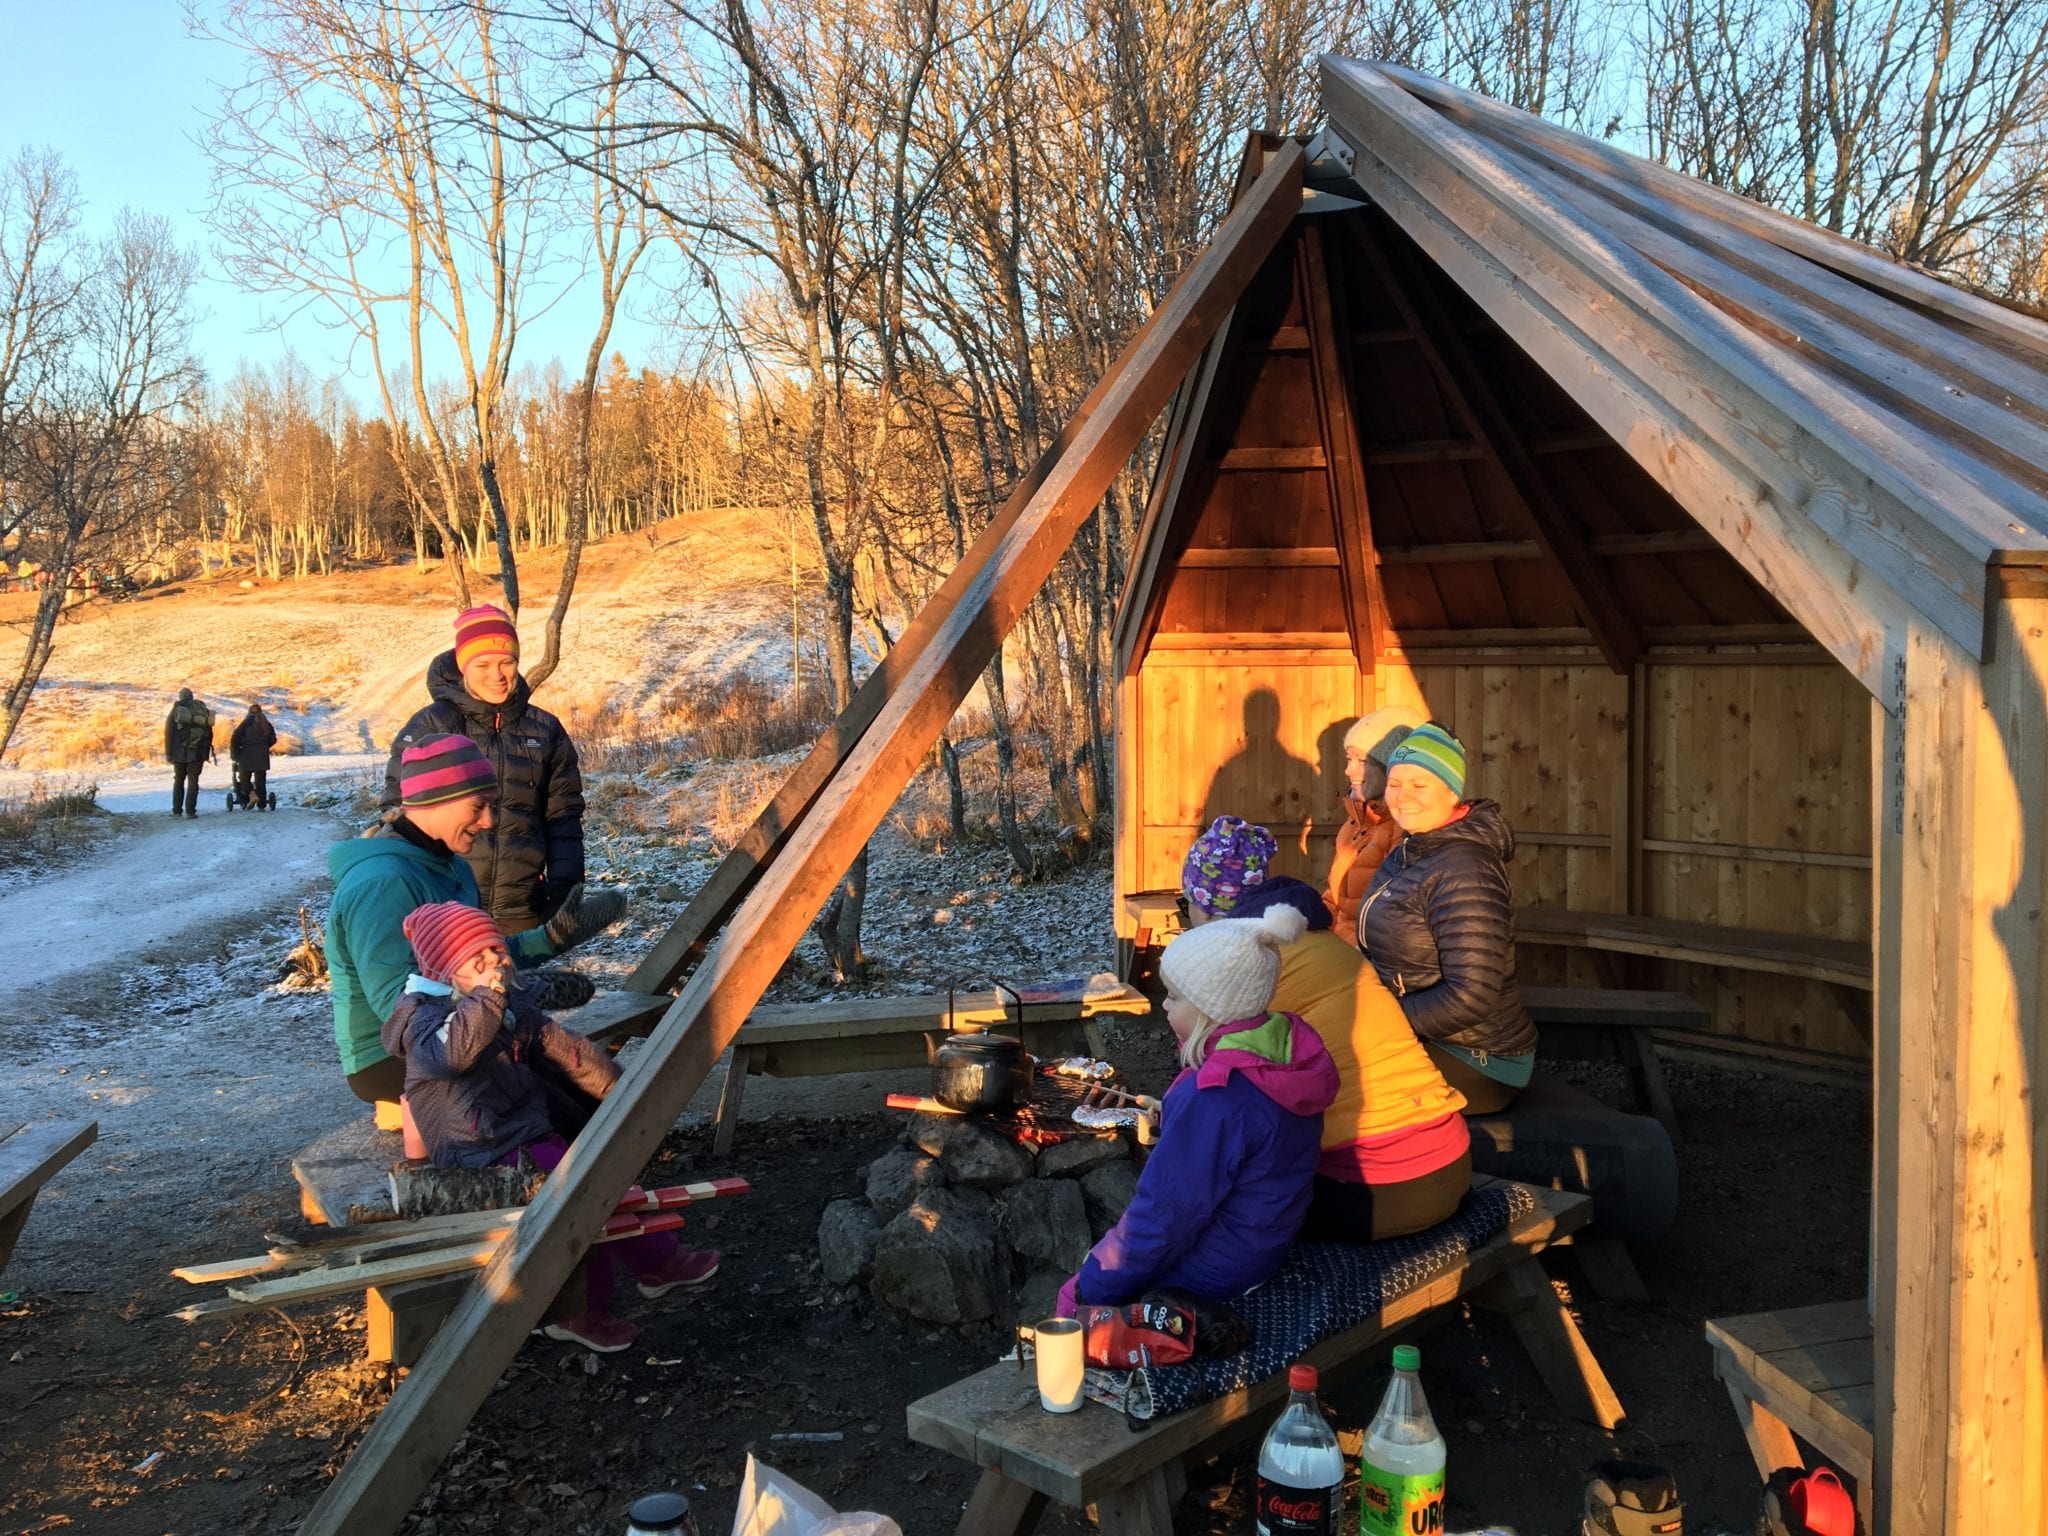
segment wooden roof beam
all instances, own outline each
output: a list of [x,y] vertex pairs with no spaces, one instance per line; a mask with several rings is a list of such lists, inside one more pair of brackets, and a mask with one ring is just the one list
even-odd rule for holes
[[1427,274],[1410,258],[1385,247],[1359,217],[1344,220],[1353,240],[1414,333],[1446,397],[1493,459],[1529,521],[1537,539],[1561,573],[1602,654],[1617,673],[1627,672],[1642,644],[1627,613],[1543,475],[1529,449],[1478,366],[1464,338],[1438,298]]
[[1385,606],[1379,580],[1351,370],[1351,348],[1343,340],[1350,332],[1343,294],[1330,279],[1320,220],[1306,225],[1297,248],[1297,290],[1309,340],[1309,364],[1327,477],[1328,497],[1347,624],[1362,673],[1372,675],[1384,645]]
[[931,749],[947,723],[1197,357],[1299,212],[1304,154],[1291,142],[1265,157],[1258,180],[1126,348],[1127,366],[1083,402],[1089,418],[973,572],[962,601],[951,609],[771,865],[508,1238],[299,1527],[301,1536],[386,1536],[395,1530],[593,1239],[620,1191],[631,1184]]

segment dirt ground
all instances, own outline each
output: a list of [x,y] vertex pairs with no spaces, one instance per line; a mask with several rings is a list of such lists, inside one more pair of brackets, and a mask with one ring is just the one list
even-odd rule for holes
[[[334,1073],[328,999],[267,989],[294,933],[286,890],[335,824],[304,811],[125,828],[90,863],[105,877],[194,861],[187,837],[246,838],[184,906],[159,894],[141,916],[118,908],[36,962],[0,970],[0,1064],[14,1118],[96,1114],[102,1139],[47,1188],[0,1287],[18,1294],[0,1303],[0,1533],[69,1530],[127,1536],[290,1529],[390,1395],[385,1372],[361,1363],[361,1307],[325,1306],[192,1327],[164,1315],[200,1294],[169,1277],[172,1265],[261,1251],[266,1233],[300,1231],[287,1163],[293,1150],[358,1110]],[[970,1468],[904,1440],[903,1406],[1003,1353],[997,1332],[928,1330],[880,1313],[863,1294],[823,1285],[814,1236],[824,1203],[851,1190],[896,1132],[871,1078],[757,1083],[735,1155],[714,1164],[708,1154],[714,1075],[665,1146],[654,1175],[745,1173],[755,1192],[703,1213],[692,1234],[725,1251],[724,1269],[703,1291],[628,1308],[645,1330],[636,1349],[601,1361],[539,1339],[524,1349],[414,1514],[414,1532],[617,1532],[634,1494],[671,1483],[687,1490],[708,1533],[725,1531],[749,1449],[846,1508],[882,1509],[914,1536],[951,1530],[973,1481]],[[1567,1536],[1587,1463],[1613,1449],[1666,1461],[1677,1470],[1694,1533],[1753,1519],[1755,1477],[1700,1334],[1704,1316],[1856,1296],[1865,1282],[1869,1123],[1860,1093],[1676,1065],[1669,1072],[1686,1134],[1680,1229],[1635,1256],[1654,1301],[1636,1306],[1591,1296],[1569,1254],[1551,1260],[1632,1419],[1614,1441],[1555,1412],[1504,1321],[1485,1314],[1450,1319],[1425,1343],[1425,1384],[1451,1448],[1451,1528],[1507,1523],[1525,1536]],[[1197,1475],[1175,1518],[1178,1531],[1219,1535],[1249,1529],[1250,1442]],[[1028,911],[1073,904],[1069,934],[1098,925],[1102,875],[1016,892]],[[1340,1431],[1363,1428],[1380,1390],[1370,1375],[1329,1398]],[[1157,1035],[1131,1032],[1114,1051],[1140,1082],[1168,1069]],[[902,904],[907,912],[979,877],[949,855]],[[74,868],[52,885],[9,893],[0,923],[11,936],[35,922],[34,900],[82,874]],[[773,1441],[790,1432],[839,1431],[831,1445]],[[1045,1529],[1087,1529],[1069,1512]]]

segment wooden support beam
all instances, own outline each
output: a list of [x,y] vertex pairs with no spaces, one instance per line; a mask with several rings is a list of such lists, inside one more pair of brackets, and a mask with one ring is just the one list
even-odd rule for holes
[[1362,675],[1371,676],[1384,646],[1385,607],[1374,550],[1369,499],[1361,457],[1350,349],[1338,339],[1349,334],[1348,311],[1341,286],[1332,280],[1320,226],[1311,222],[1303,231],[1297,246],[1297,292],[1310,340],[1309,365],[1328,480],[1328,501],[1336,545],[1347,624]]
[[[1367,465],[1378,467],[1414,463],[1435,463],[1479,460],[1489,457],[1485,445],[1469,438],[1445,438],[1401,442],[1375,441],[1367,444],[1363,460]],[[1610,438],[1597,428],[1531,433],[1527,440],[1530,451],[1538,455],[1552,455],[1616,447]]]
[[1897,1533],[1978,1528],[2029,1536],[2048,1534],[2048,1218],[2048,971],[2048,582],[2037,576],[2017,584],[1993,580],[1982,665],[1926,620],[1909,632],[1893,708],[1877,711],[1879,803],[1875,905],[1879,917],[1875,1008],[1877,1529]]
[[1254,185],[1130,343],[1117,378],[1089,394],[1087,422],[983,564],[967,574],[967,599],[951,608],[843,764],[769,867],[508,1239],[300,1527],[305,1536],[377,1536],[394,1531],[602,1224],[620,1190],[631,1184],[891,806],[1196,358],[1298,213],[1304,156],[1290,141],[1268,155]]
[[1432,275],[1397,246],[1382,242],[1362,218],[1352,217],[1343,223],[1417,338],[1444,395],[1497,466],[1533,530],[1536,540],[1559,570],[1599,648],[1613,670],[1626,675],[1643,642],[1605,574],[1593,560],[1584,535],[1568,514],[1432,285]]
[[1324,450],[1320,445],[1301,446],[1253,447],[1240,446],[1228,449],[1214,461],[1214,467],[1220,471],[1260,471],[1321,470],[1327,468]]
[[1341,566],[1337,548],[1305,546],[1280,548],[1191,548],[1183,552],[1178,563],[1183,569],[1238,569],[1333,568]]

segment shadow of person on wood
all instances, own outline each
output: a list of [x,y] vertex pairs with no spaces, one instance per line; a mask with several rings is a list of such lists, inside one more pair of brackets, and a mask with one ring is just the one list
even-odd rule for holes
[[[1218,815],[1233,814],[1269,828],[1280,845],[1282,863],[1301,867],[1315,810],[1328,797],[1319,786],[1317,767],[1288,751],[1280,739],[1281,705],[1273,689],[1260,687],[1247,694],[1243,708],[1243,732],[1240,747],[1215,770],[1202,802],[1201,825],[1206,828]],[[1338,777],[1341,783],[1341,751]]]

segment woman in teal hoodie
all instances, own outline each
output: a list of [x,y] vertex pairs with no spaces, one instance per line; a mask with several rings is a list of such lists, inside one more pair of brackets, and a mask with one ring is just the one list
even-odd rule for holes
[[[400,807],[364,837],[333,844],[327,862],[335,886],[327,924],[326,941],[339,1055],[352,1093],[365,1102],[395,1102],[403,1089],[404,1065],[384,1052],[380,1034],[413,969],[412,949],[403,931],[404,918],[419,906],[450,901],[478,905],[477,882],[463,856],[492,823],[497,780],[488,760],[467,737],[448,734],[421,742],[402,753]],[[532,968],[603,930],[624,915],[625,897],[612,891],[585,896],[579,884],[545,925],[508,937],[506,944],[517,967]]]

